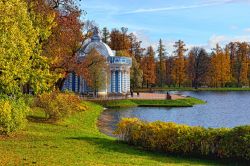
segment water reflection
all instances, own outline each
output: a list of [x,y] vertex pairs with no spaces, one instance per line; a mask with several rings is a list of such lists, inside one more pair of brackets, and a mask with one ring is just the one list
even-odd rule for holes
[[[203,105],[197,105],[193,107],[183,108],[157,108],[141,107],[121,109],[109,110],[104,111],[103,114],[112,117],[112,121],[108,125],[114,129],[116,125],[121,118],[128,117],[136,117],[140,119],[152,122],[158,120],[168,122],[173,122],[195,126],[199,126],[216,128],[223,127],[233,127],[242,125],[246,125],[250,124],[250,92],[175,92],[170,93],[178,93],[189,96],[195,97],[207,101],[207,104]],[[165,91],[160,93],[166,93]]]

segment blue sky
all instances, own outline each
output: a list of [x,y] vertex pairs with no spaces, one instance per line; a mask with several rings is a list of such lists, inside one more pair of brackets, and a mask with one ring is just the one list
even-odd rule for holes
[[210,49],[217,43],[225,44],[229,41],[250,41],[250,0],[83,0],[81,3],[81,8],[88,12],[85,19],[94,20],[101,27],[107,26],[109,28],[118,28],[123,26],[128,27],[130,32],[134,32],[143,43],[144,46],[151,45],[156,46],[158,40],[162,38],[166,46],[170,51],[174,42],[180,39],[185,41],[187,47],[191,47],[195,45],[205,47],[206,49]]

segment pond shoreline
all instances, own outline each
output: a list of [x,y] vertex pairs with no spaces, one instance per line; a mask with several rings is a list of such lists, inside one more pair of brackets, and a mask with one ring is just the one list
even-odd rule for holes
[[[196,105],[181,107],[179,103],[177,108],[177,104],[172,103],[177,101],[172,101],[171,100],[172,104],[168,103],[159,103],[156,101],[151,101],[151,103],[145,105],[145,100],[129,100],[128,103],[133,103],[137,102],[136,106],[122,105],[124,100],[114,101],[107,103],[105,107],[110,109],[103,112],[106,114],[110,114],[109,120],[115,120],[117,124],[122,118],[128,118],[133,117],[146,121],[151,122],[158,121],[169,122],[173,122],[179,124],[184,124],[190,126],[201,126],[207,128],[231,128],[239,126],[250,125],[250,115],[249,108],[250,92],[182,92],[180,93],[186,96],[192,96],[203,100],[203,104],[196,103]],[[109,124],[114,123],[115,122],[110,122]],[[107,128],[111,128],[109,125]],[[159,105],[163,104],[163,106]],[[157,101],[162,102],[164,101]]]
[[[108,109],[132,108],[136,107],[161,108],[179,108],[192,107],[195,105],[199,104],[203,104],[207,103],[202,100],[196,98],[190,97],[184,97],[186,98],[182,98],[174,100],[147,100],[139,99],[121,100],[101,101],[94,101],[97,103]],[[109,136],[117,138],[113,133],[115,130],[116,123],[117,121],[116,117],[113,116],[105,112],[105,109],[101,114],[98,119],[97,124],[99,131]]]

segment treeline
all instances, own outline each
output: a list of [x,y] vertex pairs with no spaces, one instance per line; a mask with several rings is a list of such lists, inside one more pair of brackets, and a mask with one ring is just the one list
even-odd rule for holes
[[120,29],[114,29],[109,32],[108,28],[103,28],[103,42],[107,43],[112,49],[118,51],[115,53],[119,56],[129,56],[133,58],[133,65],[131,69],[131,88],[148,87],[158,86],[159,87],[167,86],[180,87],[192,87],[196,88],[201,87],[238,87],[249,86],[250,82],[250,70],[249,66],[250,62],[250,44],[246,42],[232,42],[227,44],[223,49],[218,43],[215,48],[208,52],[202,47],[194,47],[189,50],[186,47],[184,41],[179,40],[173,45],[174,49],[174,52],[167,56],[167,51],[161,39],[160,38],[157,50],[150,46],[147,48],[142,48],[141,43],[133,33],[128,33],[128,29],[124,27]]

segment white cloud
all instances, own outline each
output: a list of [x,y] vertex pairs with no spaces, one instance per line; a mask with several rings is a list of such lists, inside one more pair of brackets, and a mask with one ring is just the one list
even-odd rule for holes
[[232,36],[218,35],[213,35],[213,37],[212,35],[208,41],[208,44],[203,46],[205,47],[204,48],[208,50],[208,51],[215,47],[217,43],[221,45],[222,46],[224,46],[230,42],[241,42],[250,41],[250,35],[245,35],[230,37]]
[[250,33],[250,28],[246,28],[244,31],[244,32],[249,33]]
[[236,25],[231,25],[230,28],[232,30],[238,30],[240,28]]
[[[138,9],[130,11],[123,13],[124,14],[131,14],[140,13],[144,13],[159,12],[164,11],[181,10],[191,9],[198,8],[202,8],[204,7],[215,6],[230,3],[234,3],[236,2],[243,1],[243,0],[211,0],[206,0],[208,1],[203,1],[203,3],[197,4],[186,5],[180,6],[181,5],[175,6],[164,7],[158,8],[146,8]],[[250,1],[250,0],[245,0],[244,1],[244,2],[247,1],[247,2]]]
[[228,41],[228,37],[227,37],[223,35],[215,35],[211,36],[209,40],[208,39],[208,43],[207,46],[204,46],[208,49],[210,49],[215,47],[217,43],[218,44],[222,44],[222,45]]
[[145,13],[158,12],[165,11],[178,10],[189,9],[198,8],[202,7],[213,6],[212,4],[203,4],[199,5],[195,5],[181,6],[174,6],[162,8],[154,8],[142,9],[138,9],[131,11],[126,12],[123,14],[130,14],[141,13]]

